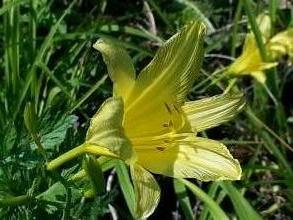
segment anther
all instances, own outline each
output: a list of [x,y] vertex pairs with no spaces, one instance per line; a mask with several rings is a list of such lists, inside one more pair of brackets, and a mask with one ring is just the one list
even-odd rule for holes
[[172,112],[168,104],[166,103],[164,103],[167,110],[171,115]]
[[160,151],[164,151],[166,149],[163,147],[156,147],[156,149]]

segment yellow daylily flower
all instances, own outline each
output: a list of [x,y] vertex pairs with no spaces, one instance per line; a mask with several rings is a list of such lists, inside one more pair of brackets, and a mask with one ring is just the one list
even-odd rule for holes
[[288,54],[292,57],[293,51],[293,34],[292,29],[279,33],[272,37],[271,36],[271,23],[269,15],[262,14],[257,17],[257,23],[261,32],[267,53],[270,61],[268,62],[263,61],[258,47],[256,41],[254,34],[251,32],[246,35],[245,42],[243,47],[242,54],[230,65],[228,69],[228,73],[234,76],[249,75],[253,77],[261,83],[265,83],[266,78],[264,70],[272,68],[278,64],[276,61],[283,55]]
[[196,136],[197,132],[216,126],[230,119],[243,108],[244,104],[242,95],[221,95],[196,101],[185,101],[186,96],[197,76],[203,59],[203,40],[205,32],[205,26],[200,22],[193,22],[186,26],[178,33],[173,36],[160,48],[151,62],[136,76],[131,59],[124,50],[107,40],[98,40],[93,47],[100,51],[108,68],[108,72],[113,82],[113,97],[107,99],[94,116],[91,121],[84,144],[62,155],[48,164],[48,169],[53,169],[72,157],[85,153],[89,153],[121,159],[129,165],[133,182],[136,199],[136,217],[144,219],[151,215],[159,202],[160,194],[160,189],[155,179],[151,173],[160,174],[176,178],[196,178],[203,181],[228,180],[239,180],[241,176],[241,168],[238,161],[232,157],[227,148],[220,142]]
[[[264,83],[266,79],[265,75],[264,70],[269,69],[277,65],[277,62],[264,62],[262,58],[258,47],[256,41],[254,34],[251,32],[246,35],[245,42],[243,47],[242,54],[230,65],[228,69],[228,73],[235,76],[247,75],[251,75],[257,80],[262,83]],[[264,44],[268,44],[266,43],[269,42],[271,29],[271,25],[270,16],[262,14],[257,17],[257,23],[259,27],[260,31],[262,35]]]
[[282,56],[287,54],[291,60],[292,63],[293,57],[293,28],[290,28],[285,31],[279,33],[274,36],[270,41],[268,45],[268,49],[272,58],[272,59],[276,60],[280,58]]

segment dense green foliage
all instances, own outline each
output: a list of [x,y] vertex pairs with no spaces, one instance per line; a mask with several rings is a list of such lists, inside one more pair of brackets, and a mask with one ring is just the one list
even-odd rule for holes
[[[127,167],[116,160],[109,160],[98,161],[101,166],[95,166],[96,161],[90,156],[67,163],[60,169],[50,172],[46,170],[46,162],[82,143],[91,118],[102,102],[112,94],[112,84],[107,75],[107,71],[101,55],[91,47],[99,37],[108,38],[128,49],[137,67],[143,67],[152,57],[158,47],[188,21],[200,19],[205,23],[208,29],[205,48],[205,57],[200,75],[189,96],[190,100],[222,93],[229,84],[225,77],[218,77],[225,66],[229,65],[234,58],[240,54],[248,24],[250,23],[254,32],[254,20],[257,14],[267,11],[272,19],[273,31],[277,32],[293,25],[293,13],[291,3],[279,0],[263,1],[200,1],[178,0],[170,1],[162,0],[130,1],[106,0],[90,1],[4,0],[0,10],[0,74],[0,219],[92,219],[118,216],[122,219],[131,219],[133,208],[132,188]],[[235,84],[246,94],[247,104],[245,110],[232,121],[201,134],[224,142],[240,162],[243,170],[242,181],[203,183],[194,181],[174,181],[170,178],[160,176],[156,178],[162,187],[162,197],[158,208],[150,219],[175,218],[191,219],[195,217],[201,219],[237,217],[237,219],[289,219],[293,214],[293,190],[292,151],[293,95],[292,91],[293,81],[292,67],[285,56],[276,68],[267,71],[267,85],[263,86],[249,77],[239,78]],[[81,166],[88,172],[97,173],[89,178],[74,175],[80,170]]]

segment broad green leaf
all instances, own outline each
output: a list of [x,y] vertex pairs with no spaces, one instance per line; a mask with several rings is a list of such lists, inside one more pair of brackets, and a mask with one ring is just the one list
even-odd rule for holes
[[125,164],[121,161],[117,160],[116,163],[116,170],[120,187],[124,197],[127,205],[133,217],[135,217],[135,205],[136,207],[135,199],[135,195],[134,191],[130,178],[128,170]]
[[92,187],[95,193],[95,194],[100,196],[104,194],[105,192],[105,183],[103,173],[100,165],[94,156],[90,155],[86,155],[84,158],[83,165],[84,168],[87,174],[87,175],[91,181],[93,187]]
[[205,203],[206,206],[208,207],[211,214],[214,218],[214,219],[221,220],[227,220],[229,219],[225,213],[214,200],[210,197],[201,189],[194,184],[184,179],[179,179],[179,181],[180,181],[186,185],[194,194],[195,196]]
[[135,80],[135,70],[131,59],[127,52],[123,49],[115,44],[114,42],[107,39],[100,39],[95,43],[93,47],[102,53],[104,61],[107,65],[108,73],[114,85],[114,96],[121,96],[125,101],[134,84]]
[[89,128],[87,132],[85,144],[88,145],[92,145],[92,150],[95,146],[109,149],[112,152],[117,155],[121,158],[125,160],[131,159],[133,155],[130,141],[127,138],[124,133],[124,130],[122,126],[123,115],[124,111],[123,100],[120,98],[113,98],[108,99],[105,101],[91,120]]
[[173,181],[175,192],[179,201],[180,206],[183,211],[184,216],[186,220],[191,220],[195,219],[195,218],[190,202],[189,198],[186,191],[185,185],[181,182],[176,179],[173,180]]
[[237,188],[232,185],[232,183],[228,182],[224,182],[220,183],[221,186],[226,192],[230,198],[233,204],[235,210],[240,220],[245,220],[250,219],[259,220],[263,218],[254,210],[254,209],[241,193],[239,192]]
[[153,59],[141,72],[138,76],[134,86],[125,104],[125,118],[124,125],[128,132],[129,136],[141,136],[161,133],[164,129],[163,124],[169,121],[170,113],[166,106],[178,105],[175,108],[180,111],[180,107],[184,102],[187,94],[194,82],[200,69],[203,57],[203,40],[205,32],[205,26],[200,22],[192,22],[183,28],[166,42],[157,52]]
[[142,167],[136,164],[130,166],[132,180],[133,182],[135,195],[136,205],[135,213],[136,219],[145,219],[147,218],[153,213],[159,202],[160,196],[160,188],[158,184],[152,174],[150,173]]
[[[73,115],[66,115],[62,116],[58,115],[56,117],[48,116],[43,117],[40,123],[40,129],[41,127],[40,134],[39,134],[41,138],[40,139],[42,146],[46,149],[52,149],[55,147],[60,145],[64,140],[68,129],[73,126],[77,119],[77,117]],[[33,142],[33,147],[37,147],[36,146]]]
[[177,140],[173,142],[171,147],[160,150],[152,148],[140,150],[139,146],[136,148],[138,161],[142,166],[154,173],[177,178],[195,178],[204,181],[229,180],[239,180],[241,176],[241,168],[238,161],[232,157],[225,145],[217,141],[205,138],[195,137],[193,133],[189,133],[187,137],[183,137],[176,136]]
[[190,123],[193,131],[198,132],[214,127],[232,119],[235,115],[241,111],[245,104],[244,100],[243,95],[221,95],[194,101],[186,102],[182,107],[183,111],[187,116],[188,120]]
[[[36,198],[39,199],[55,202],[60,201],[59,199],[61,198],[65,199],[64,198],[66,194],[66,190],[65,187],[62,183],[58,182],[57,182],[54,184],[44,192],[38,195]],[[62,202],[64,202],[63,199]]]

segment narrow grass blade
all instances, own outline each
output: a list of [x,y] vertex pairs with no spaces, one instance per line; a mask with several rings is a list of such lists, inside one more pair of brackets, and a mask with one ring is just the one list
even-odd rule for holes
[[184,215],[184,219],[188,220],[192,220],[195,219],[195,218],[191,205],[185,186],[183,183],[175,179],[174,180],[173,182],[174,186],[175,192],[179,201],[180,206],[182,209]]
[[250,204],[244,197],[237,189],[237,188],[232,185],[232,183],[228,182],[222,182],[220,185],[226,192],[230,198],[233,204],[235,210],[240,220],[245,220],[250,219],[257,220],[261,220],[262,218],[254,209]]
[[71,113],[76,109],[90,97],[100,86],[104,83],[108,76],[109,75],[104,75],[88,92],[79,100],[75,103],[73,107],[69,110],[69,113]]
[[[218,190],[219,186],[218,182],[213,182],[210,186],[208,193],[209,196],[214,199],[216,196],[216,194]],[[208,214],[210,214],[208,206],[205,204],[201,213],[200,216],[199,220],[205,220],[209,219],[210,215]]]
[[13,1],[7,2],[4,4],[3,5],[0,9],[0,16],[7,12],[8,11],[13,7],[26,2],[29,0],[19,0],[17,1]]
[[179,181],[181,182],[189,188],[194,194],[196,196],[207,205],[211,214],[214,218],[214,219],[227,220],[229,219],[227,215],[225,213],[214,200],[201,189],[194,184],[184,179],[180,179]]
[[48,35],[42,44],[39,51],[38,52],[34,61],[34,63],[31,67],[27,75],[27,77],[23,89],[22,87],[21,95],[18,101],[18,104],[15,111],[14,110],[13,119],[14,120],[19,112],[28,90],[33,79],[34,73],[36,66],[39,62],[41,62],[44,57],[45,53],[51,45],[51,44],[60,24],[76,2],[77,1],[72,1],[72,2],[62,15],[58,20],[54,26],[52,26],[50,31]]
[[197,15],[199,19],[200,20],[207,26],[208,34],[210,34],[216,31],[215,30],[215,29],[213,25],[210,21],[200,10],[196,5],[194,2],[187,0],[178,0],[176,1],[185,5],[193,10],[194,10]]
[[121,161],[117,161],[116,168],[116,170],[121,189],[128,207],[133,217],[135,216],[135,207],[136,207],[134,190],[132,185],[129,173],[125,164]]
[[259,120],[253,113],[251,109],[248,109],[246,112],[248,118],[252,124],[256,129],[255,128],[256,131],[259,135],[264,140],[265,144],[264,146],[266,147],[268,151],[274,155],[278,160],[284,171],[291,172],[292,174],[292,170],[290,165],[285,157],[278,147],[275,144],[273,140],[267,131],[263,129],[263,125]]

